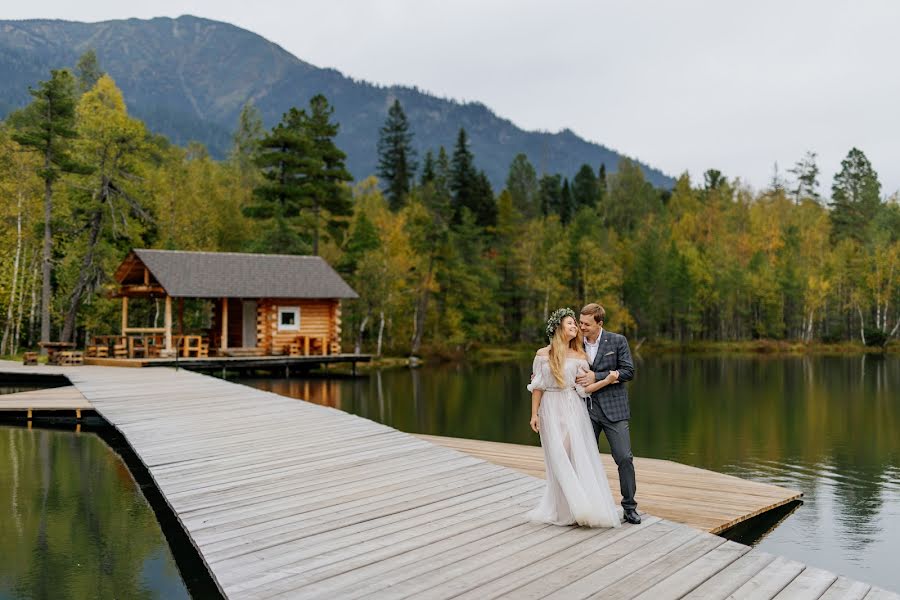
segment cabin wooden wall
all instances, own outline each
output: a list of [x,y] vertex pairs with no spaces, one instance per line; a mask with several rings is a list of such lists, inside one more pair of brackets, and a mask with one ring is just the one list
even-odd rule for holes
[[[257,310],[258,317],[257,328],[259,346],[265,349],[267,354],[280,353],[285,345],[291,343],[299,334],[327,336],[329,343],[340,342],[340,301],[335,299],[310,300],[272,299],[259,299]],[[285,307],[296,306],[300,307],[300,329],[296,331],[278,331],[278,310],[279,306]]]
[[[326,335],[333,351],[340,352],[341,324],[341,312],[340,301],[335,299],[257,299],[257,347],[263,349],[266,354],[280,354],[285,345],[291,343],[299,334],[316,335]],[[241,299],[228,299],[228,348],[238,348],[242,346],[243,329],[242,324],[243,307]],[[300,308],[300,329],[296,331],[278,331],[278,306],[291,307],[296,306]],[[214,347],[218,347],[221,330],[221,300],[213,301],[212,336]]]

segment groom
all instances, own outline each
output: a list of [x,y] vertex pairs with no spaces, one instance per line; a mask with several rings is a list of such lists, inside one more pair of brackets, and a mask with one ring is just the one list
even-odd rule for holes
[[584,348],[592,369],[575,380],[580,385],[585,386],[607,377],[611,371],[618,371],[618,381],[595,392],[589,402],[589,412],[595,435],[599,439],[601,431],[606,435],[614,459],[618,467],[619,481],[625,520],[633,524],[641,523],[635,499],[636,484],[629,430],[630,413],[627,389],[623,384],[633,378],[634,368],[627,340],[624,336],[606,331],[602,327],[605,316],[604,307],[592,302],[581,309],[579,325],[584,338]]

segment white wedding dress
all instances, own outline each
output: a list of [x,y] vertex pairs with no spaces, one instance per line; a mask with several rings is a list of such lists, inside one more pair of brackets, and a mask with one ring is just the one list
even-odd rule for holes
[[538,412],[540,437],[545,459],[546,488],[542,498],[534,509],[528,513],[529,520],[558,525],[576,524],[592,527],[619,527],[622,519],[622,510],[614,502],[602,463],[584,397],[588,396],[581,386],[576,386],[575,380],[578,369],[589,370],[587,360],[568,357],[565,362],[565,384],[561,388],[551,372],[548,357],[536,356],[533,366],[533,379],[527,390],[541,389],[543,393]]

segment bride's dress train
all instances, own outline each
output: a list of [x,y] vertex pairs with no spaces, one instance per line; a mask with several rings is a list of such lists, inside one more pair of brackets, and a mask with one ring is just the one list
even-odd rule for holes
[[587,396],[581,387],[574,384],[578,368],[589,369],[585,359],[567,358],[565,362],[565,385],[561,387],[551,373],[548,357],[538,356],[534,360],[533,371],[534,377],[527,390],[544,390],[538,413],[540,437],[544,452],[546,476],[546,489],[538,505],[527,514],[530,520],[558,525],[576,524],[593,527],[618,527],[621,523],[622,511],[614,502],[602,463],[583,395]]

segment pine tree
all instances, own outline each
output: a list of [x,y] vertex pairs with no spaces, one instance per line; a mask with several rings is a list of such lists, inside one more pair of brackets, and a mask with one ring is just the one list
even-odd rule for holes
[[378,166],[378,174],[386,184],[387,188],[386,193],[391,209],[397,211],[402,207],[413,183],[417,165],[415,159],[415,153],[411,144],[413,136],[406,116],[398,100],[395,100],[389,110],[385,125],[381,128],[377,148],[379,161]]
[[492,187],[488,178],[484,171],[480,171],[477,176],[475,182],[474,194],[469,208],[473,213],[477,225],[484,229],[491,228],[497,225],[497,206]]
[[303,128],[312,146],[312,159],[305,164],[304,181],[304,191],[313,214],[313,253],[318,255],[319,233],[323,210],[330,217],[325,224],[332,229],[346,228],[346,222],[338,218],[352,215],[352,204],[349,192],[342,183],[352,181],[352,177],[345,167],[346,154],[337,147],[334,140],[338,133],[339,125],[331,121],[334,110],[323,95],[319,94],[310,99],[310,115],[303,120]]
[[510,193],[514,207],[525,216],[529,218],[536,216],[539,212],[538,199],[538,182],[536,172],[525,154],[521,153],[516,155],[510,166],[506,181],[506,188]]
[[78,81],[79,92],[82,94],[93,88],[102,76],[105,74],[100,67],[98,58],[92,47],[82,54],[77,63],[74,71]]
[[553,175],[543,175],[539,181],[539,204],[541,214],[546,217],[552,214],[559,214],[561,202],[562,182],[562,177],[558,174]]
[[435,164],[432,150],[428,150],[426,153],[423,166],[422,174],[420,182],[423,185],[433,182],[436,176],[435,169]]
[[861,242],[866,240],[866,230],[877,214],[881,202],[880,197],[881,185],[875,172],[864,153],[856,148],[852,148],[841,164],[841,171],[835,175],[832,190],[831,214],[832,228],[832,241],[850,238]]
[[255,160],[260,148],[260,143],[265,134],[261,116],[259,111],[250,101],[243,106],[239,116],[237,129],[232,136],[232,147],[229,154],[229,159],[234,163],[244,182],[249,182],[255,166]]
[[600,196],[597,178],[589,165],[583,164],[573,179],[572,192],[573,199],[575,206],[575,212],[582,207],[587,207],[592,209],[596,208]]
[[820,201],[820,195],[818,191],[819,184],[818,179],[819,169],[816,163],[817,154],[809,150],[803,158],[792,168],[788,172],[795,176],[795,185],[791,192],[794,197],[795,203],[799,204],[803,198],[808,198],[818,202]]
[[304,129],[304,114],[296,108],[291,108],[277,125],[261,139],[258,154],[253,162],[262,170],[263,182],[252,191],[257,201],[243,208],[245,215],[253,219],[272,220],[273,227],[267,229],[267,237],[257,249],[265,251],[304,254],[308,248],[290,225],[290,220],[301,213],[306,195],[305,175],[312,160],[313,146]]
[[567,178],[565,178],[560,192],[559,213],[561,223],[565,225],[570,221],[575,211],[573,203],[573,197],[570,188],[569,182]]
[[75,128],[75,80],[67,70],[52,70],[50,79],[40,83],[37,89],[29,90],[34,99],[31,104],[9,118],[16,131],[12,137],[16,142],[40,155],[43,165],[39,173],[44,182],[44,234],[42,256],[41,325],[41,341],[50,341],[51,276],[53,192],[54,184],[66,173],[82,173],[88,171],[71,157],[71,142],[78,137]]
[[465,131],[462,127],[459,131],[451,162],[449,185],[453,194],[454,214],[454,222],[459,224],[463,208],[468,208],[471,212],[478,192],[478,174],[474,165],[474,157],[469,148],[467,136]]

